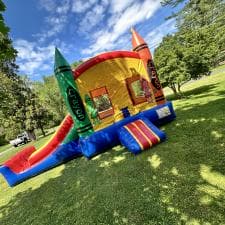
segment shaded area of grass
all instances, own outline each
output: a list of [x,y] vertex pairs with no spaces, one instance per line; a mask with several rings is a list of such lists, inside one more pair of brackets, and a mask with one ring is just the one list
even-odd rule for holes
[[133,156],[125,149],[119,146],[90,160],[83,158],[76,159],[29,180],[14,188],[9,188],[1,178],[0,207],[0,224],[37,225],[63,224],[68,225],[73,224],[82,225],[103,224],[107,225],[116,224],[144,225],[157,224],[174,225],[172,224],[220,225],[225,224],[225,128],[225,74],[220,74],[208,77],[186,86],[185,91],[186,98],[174,101],[177,117],[175,121],[162,127],[166,132],[168,137],[167,141],[137,156]]

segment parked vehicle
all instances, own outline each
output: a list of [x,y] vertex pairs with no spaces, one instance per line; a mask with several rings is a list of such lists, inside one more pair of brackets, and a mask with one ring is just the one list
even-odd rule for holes
[[20,134],[19,134],[16,139],[10,141],[10,144],[14,146],[15,147],[16,147],[21,144],[25,144],[30,141],[29,137],[27,133],[28,132],[24,132]]

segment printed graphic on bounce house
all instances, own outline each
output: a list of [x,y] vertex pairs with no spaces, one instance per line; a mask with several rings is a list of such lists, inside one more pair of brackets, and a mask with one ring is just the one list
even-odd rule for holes
[[158,128],[159,126],[174,120],[176,116],[171,102],[166,101],[148,46],[140,35],[132,28],[132,41],[133,51],[117,51],[100,54],[84,62],[73,71],[68,63],[58,49],[55,50],[55,66],[54,70],[60,91],[64,99],[69,113],[62,122],[58,129],[49,141],[40,149],[36,149],[32,146],[25,148],[4,163],[0,168],[0,172],[5,178],[10,186],[14,186],[49,169],[82,155],[90,159],[94,156],[108,150],[117,145],[122,145],[126,147],[128,151],[137,154],[158,144],[166,139],[166,134]]

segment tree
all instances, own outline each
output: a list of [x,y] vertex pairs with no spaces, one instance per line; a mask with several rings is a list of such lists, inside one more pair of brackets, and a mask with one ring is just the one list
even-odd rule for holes
[[77,61],[76,61],[71,64],[71,68],[74,69],[80,65],[80,64],[84,62],[81,60]]
[[[0,102],[1,100],[0,109],[0,121],[1,127],[3,130],[7,140],[13,138],[17,135],[20,130],[20,128],[19,128],[21,124],[16,122],[17,121],[16,119],[17,105],[20,105],[19,100],[20,99],[18,94],[14,91],[16,86],[18,88],[18,82],[14,80],[13,80],[4,74],[0,73],[0,81],[1,79],[0,86]],[[19,89],[16,91],[19,92]]]
[[19,99],[19,90],[18,86],[19,82],[14,79],[11,78],[2,73],[0,73],[0,81],[1,79],[0,86],[0,119],[1,129],[2,129],[7,140],[8,140],[15,137],[18,133],[20,129],[19,128],[19,124],[15,123],[14,124],[15,118],[15,113],[17,109],[17,103]]
[[[40,128],[44,136],[45,134],[43,126],[45,125],[48,114],[44,107],[40,104],[38,102],[31,83],[29,79],[25,76],[18,76],[16,73],[18,67],[15,63],[17,53],[15,49],[13,48],[12,43],[8,35],[9,33],[9,28],[5,24],[2,14],[0,13],[0,81],[0,110],[1,132],[4,131],[4,136],[8,139],[14,138],[19,132],[26,130],[31,138],[32,139],[36,138],[34,131],[36,128]],[[0,1],[0,12],[2,12],[5,10],[5,6],[1,0]]]
[[225,33],[223,32],[225,17],[225,2],[222,0],[191,0],[187,1],[183,0],[164,0],[162,4],[175,7],[181,3],[185,3],[183,8],[179,11],[171,16],[172,17],[176,18],[177,24],[177,32],[172,36],[166,37],[155,51],[155,55],[154,59],[156,63],[156,67],[159,69],[159,75],[175,93],[180,90],[181,85],[190,79],[196,79],[209,73],[211,67],[215,66],[223,57],[222,53],[225,49]]
[[11,110],[9,108],[8,112],[8,116],[9,116],[11,121],[10,126],[14,127],[14,129],[17,125],[19,132],[26,131],[27,131],[28,135],[29,135],[30,139],[35,140],[36,138],[35,131],[34,133],[35,127],[35,122],[32,118],[32,116],[34,112],[34,103],[32,95],[32,89],[30,81],[26,76],[20,76],[17,81],[16,84],[17,89],[16,90],[14,103]]
[[50,116],[47,110],[44,106],[39,103],[37,95],[35,94],[35,90],[29,90],[28,93],[28,97],[27,97],[25,105],[26,109],[26,115],[25,122],[26,120],[25,126],[25,130],[29,132],[31,134],[33,134],[35,129],[40,129],[42,133],[43,136],[45,136],[44,126],[48,124],[50,117]]
[[213,39],[211,29],[207,28],[199,28],[195,30],[183,33],[179,32],[176,34],[178,37],[179,41],[182,45],[183,53],[184,57],[183,60],[185,63],[189,73],[190,73],[192,79],[196,79],[208,73],[211,67],[215,65],[215,59],[218,53],[218,48],[216,44]]
[[206,59],[210,65],[214,65],[217,63],[217,59],[221,52],[225,50],[225,35],[224,31],[225,25],[225,4],[224,0],[191,0],[187,1],[183,0],[164,0],[163,3],[165,5],[171,5],[174,7],[181,3],[186,2],[183,8],[177,13],[172,15],[171,17],[175,17],[177,21],[178,32],[183,36],[183,40],[188,47],[193,46],[196,44],[200,44],[199,48],[203,57],[206,57]]
[[43,77],[43,82],[37,82],[34,84],[34,88],[36,92],[36,94],[39,100],[38,100],[40,104],[45,106],[46,110],[51,114],[54,122],[52,125],[58,125],[64,118],[66,114],[66,106],[59,90],[58,85],[54,76],[49,76],[47,77]]
[[163,83],[170,87],[176,96],[180,96],[181,94],[181,86],[190,79],[190,75],[187,68],[185,63],[183,61],[183,57],[184,57],[182,49],[182,47],[177,40],[175,36],[168,36],[163,39],[163,40],[159,47],[157,48],[155,52],[154,59],[156,66],[157,67],[159,76]]
[[48,111],[46,105],[42,104],[42,103],[39,98],[38,93],[38,91],[34,88],[36,88],[36,84],[31,82],[28,78],[28,77],[24,76],[23,78],[22,76],[23,82],[23,91],[20,93],[23,93],[23,103],[22,101],[19,108],[18,106],[17,114],[18,122],[22,123],[21,124],[22,129],[27,131],[31,139],[36,139],[35,130],[36,129],[40,129],[42,133],[43,136],[45,136],[44,126],[49,124],[49,120],[53,118],[52,117],[51,115]]
[[10,77],[16,78],[17,77],[16,73],[15,73],[18,68],[19,67],[15,64],[16,54],[17,56],[17,51],[13,48],[11,39],[8,37],[9,29],[5,24],[4,19],[1,13],[5,11],[5,7],[4,3],[0,0],[0,72]]
[[[12,115],[15,108],[16,99],[17,99],[16,95],[18,94],[17,88],[18,84],[18,77],[16,73],[18,67],[15,63],[17,52],[12,46],[12,42],[8,35],[9,35],[9,28],[5,24],[2,14],[5,10],[5,4],[0,0],[0,81],[1,79],[0,86],[0,128],[2,133],[4,131],[3,136],[7,139],[13,136],[18,130],[18,125],[11,126],[13,121],[10,117]],[[7,131],[3,127],[8,127]]]
[[1,111],[6,114],[8,113],[8,110],[12,108],[15,100],[15,97],[13,92],[14,88],[15,81],[13,81],[8,77],[4,74],[0,72],[0,81],[1,79],[0,86],[0,111]]
[[[5,135],[8,140],[13,138],[23,131],[27,131],[31,139],[36,139],[35,129],[40,129],[45,136],[44,126],[49,123],[49,119],[50,115],[44,106],[40,104],[34,88],[31,81],[25,76],[20,76],[17,81],[15,81],[8,77],[0,74],[0,78],[2,82],[0,87],[4,87],[4,89],[0,90],[0,99],[4,103],[0,105],[0,119],[1,125],[4,130]],[[16,88],[16,93],[14,90],[14,85]]]

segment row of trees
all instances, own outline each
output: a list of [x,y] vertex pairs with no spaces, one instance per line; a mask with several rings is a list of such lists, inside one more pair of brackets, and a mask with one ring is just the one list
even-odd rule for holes
[[[5,10],[5,6],[1,0],[0,1],[0,82],[0,145],[9,140],[16,137],[21,131],[27,131],[32,140],[36,138],[35,132],[34,131],[38,129],[45,136],[45,132],[44,128],[51,127],[59,124],[67,113],[61,95],[60,95],[56,81],[53,76],[45,77],[43,78],[43,82],[32,82],[25,76],[21,76],[17,75],[17,71],[18,67],[15,62],[17,54],[17,52],[13,47],[11,39],[9,37],[9,29],[5,24],[2,14]],[[79,63],[74,63],[74,67]]]
[[52,76],[44,77],[42,82],[32,82],[25,76],[21,76],[15,81],[5,75],[1,73],[0,76],[1,83],[0,84],[0,88],[2,91],[0,99],[1,103],[0,108],[0,120],[1,130],[4,134],[5,139],[9,140],[13,138],[22,131],[27,131],[31,139],[36,139],[35,129],[37,129],[45,136],[45,128],[50,128],[59,124],[65,116],[66,112],[65,105],[59,91],[55,78]]
[[164,0],[162,4],[175,7],[182,3],[185,5],[179,12],[170,16],[170,18],[176,18],[177,31],[175,34],[166,36],[155,51],[154,58],[155,63],[158,70],[158,74],[164,85],[170,87],[176,96],[181,94],[181,87],[183,84],[191,79],[196,79],[202,76],[210,73],[210,69],[219,63],[220,61],[225,60],[224,56],[225,44],[225,2],[222,0],[191,0],[187,1],[183,0]]
[[[52,76],[43,77],[43,82],[31,82],[27,76],[18,75],[18,67],[15,62],[17,56],[17,52],[13,47],[9,34],[10,29],[6,26],[2,14],[6,9],[2,0],[0,0],[0,82],[0,145],[7,143],[11,139],[15,138],[21,131],[27,131],[31,139],[36,139],[35,131],[38,131],[45,136],[45,129],[58,125],[62,121],[66,114],[66,108],[58,87],[56,79]],[[72,63],[71,67],[74,68],[79,65],[82,61]]]
[[[9,37],[9,29],[5,24],[2,14],[5,10],[5,6],[1,0],[0,1],[0,56],[0,81],[1,79],[0,86],[0,142],[4,141],[4,134],[3,136],[4,130],[3,125],[4,121],[3,119],[4,117],[9,118],[10,114],[12,114],[13,108],[14,110],[13,104],[15,100],[19,98],[18,93],[17,87],[17,83],[19,79],[17,75],[16,74],[17,67],[15,63],[16,56],[17,54],[16,50],[12,47],[12,42]],[[12,93],[15,92],[15,94]]]

